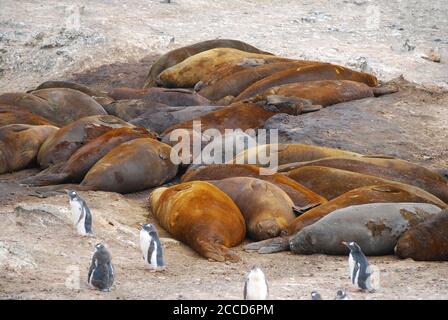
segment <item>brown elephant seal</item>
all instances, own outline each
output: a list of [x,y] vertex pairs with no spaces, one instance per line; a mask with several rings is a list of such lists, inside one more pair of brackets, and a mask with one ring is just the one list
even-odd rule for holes
[[0,174],[16,171],[26,168],[35,162],[39,150],[43,142],[50,136],[59,130],[57,127],[46,125],[40,125],[38,126],[22,124],[12,124],[0,127]]
[[113,102],[114,100],[105,92],[91,88],[87,86],[81,84],[68,81],[56,81],[47,81],[39,85],[36,89],[27,91],[27,93],[32,93],[39,90],[44,89],[67,88],[79,91],[84,93],[91,97],[96,101],[103,106]]
[[214,185],[224,192],[233,200],[240,210],[244,217],[246,223],[248,236],[255,240],[263,240],[275,237],[279,235],[281,231],[286,229],[291,221],[296,217],[293,211],[294,204],[289,196],[280,188],[270,182],[250,177],[234,177],[221,180],[207,181]]
[[153,191],[150,196],[150,206],[153,213],[161,225],[177,239],[187,244],[202,256],[212,260],[237,262],[241,259],[236,253],[228,248],[241,244],[245,237],[246,227],[242,214],[231,198],[218,188],[207,182],[195,181],[180,184],[167,188],[159,188]]
[[344,150],[312,145],[300,144],[276,144],[272,145],[268,144],[266,145],[259,145],[242,152],[235,156],[229,163],[253,163],[265,167],[271,165],[268,163],[261,163],[259,160],[260,156],[276,154],[277,155],[279,168],[284,168],[282,165],[291,163],[315,160],[330,157],[361,157],[361,154]]
[[0,105],[0,127],[3,126],[13,124],[18,124],[41,125],[54,125],[50,121],[40,116],[34,114],[30,112],[23,108],[16,106],[4,105]]
[[229,96],[235,98],[248,87],[254,83],[266,77],[278,72],[296,67],[318,63],[313,61],[293,61],[291,62],[284,62],[264,64],[232,73],[215,81],[214,83],[204,85],[198,92],[201,95],[213,101],[217,101]]
[[315,193],[289,178],[283,175],[274,172],[268,175],[264,175],[260,174],[260,168],[256,166],[245,164],[214,164],[188,170],[182,177],[180,181],[185,182],[198,180],[202,181],[213,180],[220,180],[232,177],[251,177],[263,180],[272,183],[284,191],[291,199],[297,208],[297,209],[314,207],[327,201],[325,198]]
[[288,171],[305,166],[319,166],[335,168],[374,176],[416,186],[436,196],[445,202],[448,202],[448,181],[437,173],[422,166],[400,159],[390,158],[383,156],[366,156],[349,158],[336,156],[312,161],[293,163],[279,166],[278,171]]
[[374,88],[362,82],[347,80],[323,80],[319,81],[309,81],[292,83],[269,88],[251,99],[251,101],[256,102],[260,100],[264,100],[268,95],[280,95],[290,97],[299,97],[309,100],[314,104],[326,107],[334,104],[377,96],[389,93],[397,92],[398,88],[390,88],[390,91],[387,91],[383,88]]
[[25,185],[42,186],[67,182],[80,182],[93,165],[114,148],[125,142],[140,138],[156,138],[155,134],[150,132],[143,128],[132,128],[125,127],[113,129],[94,139],[81,147],[65,162],[50,167],[34,176],[21,180],[20,183]]
[[143,89],[121,88],[115,88],[108,94],[116,100],[124,100],[141,99],[150,102],[155,102],[171,106],[191,106],[210,105],[211,103],[208,99],[197,93],[191,90],[175,88],[177,89],[160,88],[154,87],[153,88]]
[[305,228],[296,234],[290,239],[289,244],[292,252],[299,254],[311,254],[315,253],[337,255],[347,255],[349,250],[340,243],[344,241],[354,241],[361,247],[364,254],[375,256],[392,254],[401,234],[413,226],[440,212],[440,208],[432,204],[422,203],[406,203],[376,203],[353,206],[336,210],[316,223]]
[[427,203],[435,205],[441,208],[445,208],[447,206],[443,201],[423,190],[413,186],[403,184],[399,186],[395,185],[384,184],[371,186],[361,187],[350,191],[317,207],[311,209],[295,219],[289,224],[287,232],[283,233],[283,237],[269,240],[262,242],[249,244],[244,248],[250,251],[256,250],[260,253],[270,253],[288,250],[288,236],[292,236],[306,227],[315,223],[335,210],[352,206],[373,203],[386,203],[409,202]]
[[[223,108],[223,106],[193,106],[189,107],[171,107],[168,109],[163,109],[157,112],[144,113],[129,121],[133,125],[144,127],[159,134],[160,134],[169,128],[179,124],[218,110]],[[176,110],[171,110],[175,108],[179,108]]]
[[39,151],[37,159],[40,166],[44,168],[63,162],[66,162],[75,151],[85,144],[105,133],[115,128],[127,127],[132,128],[134,126],[116,117],[108,115],[101,115],[82,118],[60,129],[43,143]]
[[148,138],[140,138],[121,144],[114,148],[96,163],[87,173],[81,183],[81,187],[86,187],[92,190],[98,190],[122,193],[129,193],[141,191],[149,188],[159,186],[175,177],[179,167],[171,162],[170,157],[171,147],[154,139]]
[[365,73],[355,71],[341,66],[329,64],[320,64],[318,65],[313,65],[284,70],[274,74],[256,82],[243,91],[241,94],[236,97],[235,101],[239,101],[253,97],[261,93],[270,88],[292,83],[308,81],[331,80],[350,80],[364,83],[370,86],[374,87],[378,85],[378,82],[375,76]]
[[156,102],[136,99],[134,100],[118,100],[104,107],[108,114],[115,116],[125,121],[129,121],[138,117],[144,114],[150,115],[150,114],[162,111],[173,111],[182,110],[184,107],[171,107],[167,105]]
[[296,181],[302,185],[330,200],[335,198],[351,190],[362,187],[374,185],[385,184],[400,186],[409,186],[409,185],[394,181],[360,173],[328,167],[314,166],[306,166],[287,172],[286,176]]
[[160,73],[156,80],[157,85],[170,88],[193,88],[200,81],[207,82],[215,77],[220,68],[224,66],[228,69],[230,65],[244,64],[247,59],[259,59],[264,63],[286,61],[292,60],[271,55],[252,53],[230,48],[214,48],[194,55]]
[[439,213],[430,217],[430,218],[412,227],[407,231],[402,234],[398,241],[394,250],[396,255],[402,259],[409,258],[418,261],[448,261],[448,241],[447,237],[448,223],[448,210],[446,209]]
[[147,88],[156,86],[156,80],[160,73],[166,69],[178,64],[188,58],[201,52],[216,48],[232,48],[247,52],[263,54],[269,55],[270,53],[260,50],[242,41],[229,39],[214,39],[200,42],[173,50],[159,57],[158,60],[153,63],[149,71],[147,79],[143,88]]
[[103,107],[91,97],[82,92],[67,88],[53,88],[34,91],[31,93],[13,93],[0,95],[0,103],[19,106],[34,114],[38,115],[50,121],[58,126],[63,126],[84,117],[98,115],[108,115]]

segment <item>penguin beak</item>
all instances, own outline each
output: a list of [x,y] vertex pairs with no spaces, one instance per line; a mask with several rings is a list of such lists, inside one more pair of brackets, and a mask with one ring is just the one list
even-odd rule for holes
[[343,241],[340,243],[342,244],[348,247],[348,246],[347,242]]

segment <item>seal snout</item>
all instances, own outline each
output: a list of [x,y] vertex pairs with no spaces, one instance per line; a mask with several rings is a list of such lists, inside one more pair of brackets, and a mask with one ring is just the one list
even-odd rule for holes
[[281,230],[279,226],[276,222],[275,220],[265,220],[258,223],[257,222],[256,228],[257,240],[263,240],[275,237],[279,235],[281,231]]

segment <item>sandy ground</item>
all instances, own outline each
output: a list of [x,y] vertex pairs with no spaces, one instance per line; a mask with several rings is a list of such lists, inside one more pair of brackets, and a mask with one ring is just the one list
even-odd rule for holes
[[[393,95],[334,106],[317,113],[291,118],[280,130],[282,139],[338,147],[371,154],[392,154],[436,169],[447,168],[448,132],[448,74],[447,62],[448,6],[446,0],[423,3],[416,1],[235,1],[178,0],[169,5],[154,1],[20,1],[0,0],[0,92],[29,89],[48,79],[71,79],[103,89],[122,85],[141,86],[149,66],[157,54],[179,46],[214,37],[241,39],[276,54],[335,62],[376,73],[384,82],[401,75],[418,85],[399,80],[400,92]],[[238,299],[242,297],[244,275],[254,265],[261,267],[267,275],[272,299],[309,299],[311,290],[318,290],[324,298],[331,299],[338,288],[349,288],[347,258],[319,255],[301,256],[284,253],[265,255],[245,253],[240,247],[236,248],[242,257],[241,263],[231,264],[211,262],[201,258],[186,246],[175,241],[161,228],[168,267],[165,272],[155,273],[145,269],[138,247],[138,224],[147,221],[156,223],[147,206],[148,191],[125,196],[103,192],[81,192],[93,211],[96,237],[83,239],[75,235],[68,219],[68,198],[64,195],[41,199],[29,196],[30,190],[17,186],[13,179],[37,172],[32,169],[0,177],[0,298],[35,299]],[[373,294],[349,293],[354,299],[448,299],[448,264],[440,262],[426,263],[387,257],[371,257],[370,262],[377,266],[381,287]],[[88,289],[86,282],[93,246],[100,241],[109,245],[117,275],[114,289],[109,293],[101,293]],[[441,53],[442,64],[420,58],[432,48]]]

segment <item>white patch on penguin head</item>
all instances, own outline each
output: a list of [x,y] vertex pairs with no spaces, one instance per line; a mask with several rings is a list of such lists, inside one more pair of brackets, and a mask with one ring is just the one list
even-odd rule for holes
[[69,189],[68,194],[71,200],[73,200],[77,198],[78,198],[78,193],[77,195],[76,191],[72,190],[70,190]]

